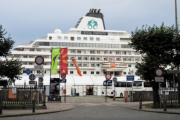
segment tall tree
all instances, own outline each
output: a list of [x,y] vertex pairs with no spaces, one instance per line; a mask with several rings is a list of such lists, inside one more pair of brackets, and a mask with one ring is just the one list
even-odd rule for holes
[[10,51],[12,48],[14,43],[15,43],[11,38],[10,36],[6,37],[7,32],[4,31],[6,30],[2,28],[2,25],[0,25],[0,75],[1,77],[4,76],[8,77],[12,82],[15,82],[15,79],[19,79],[19,75],[23,74],[21,72],[23,68],[22,65],[22,61],[21,63],[20,59],[9,58],[8,56],[10,55]]
[[0,56],[7,57],[5,56],[9,55],[10,51],[10,49],[12,49],[14,43],[15,43],[12,39],[11,41],[11,37],[9,35],[6,39],[5,35],[8,33],[4,31],[6,30],[2,28],[2,25],[0,25]]
[[174,45],[176,29],[175,30],[174,26],[170,27],[165,27],[163,22],[162,24],[159,28],[155,25],[152,26],[154,27],[143,26],[142,29],[138,29],[138,27],[133,33],[132,31],[132,36],[131,43],[128,44],[136,50],[141,52],[140,53],[143,55],[144,62],[143,64],[137,63],[136,67],[138,70],[137,69],[137,74],[141,76],[146,80],[150,81],[150,82],[153,86],[153,101],[154,105],[159,104],[159,95],[158,91],[159,87],[158,88],[158,83],[154,82],[155,76],[155,69],[161,67],[165,72],[165,67],[166,67],[172,63],[174,59],[173,58],[175,55],[174,51],[175,45]]

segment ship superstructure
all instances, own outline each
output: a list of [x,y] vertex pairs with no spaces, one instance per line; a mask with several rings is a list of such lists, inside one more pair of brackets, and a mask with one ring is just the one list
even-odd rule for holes
[[[107,30],[105,28],[105,24],[104,20],[103,15],[100,10],[92,9],[85,16],[80,18],[74,28],[72,28],[64,34],[62,33],[60,29],[56,29],[53,33],[48,33],[46,37],[38,39],[34,41],[31,41],[27,44],[21,44],[14,48],[14,50],[10,52],[15,58],[19,58],[22,60],[24,69],[23,71],[23,75],[26,75],[26,69],[29,68],[30,70],[33,69],[36,64],[34,61],[35,57],[40,55],[44,57],[45,61],[44,65],[45,71],[45,75],[50,75],[51,55],[51,51],[52,47],[63,47],[61,48],[68,47],[68,75],[73,76],[78,76],[77,70],[72,61],[73,57],[76,60],[83,76],[104,76],[108,72],[114,76],[125,76],[129,74],[135,75],[136,70],[135,66],[136,62],[141,62],[142,58],[139,52],[137,52],[128,45],[128,42],[130,42],[131,35],[125,31]],[[39,71],[33,71],[36,73]]]

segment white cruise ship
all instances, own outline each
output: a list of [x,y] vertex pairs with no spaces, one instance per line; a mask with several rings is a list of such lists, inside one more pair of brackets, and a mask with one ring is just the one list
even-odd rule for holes
[[[97,83],[100,87],[102,86],[105,74],[108,73],[112,74],[113,77],[122,78],[122,76],[125,80],[126,75],[135,75],[136,71],[135,64],[136,66],[136,62],[141,62],[142,58],[140,54],[133,49],[127,44],[130,42],[131,35],[125,31],[107,30],[105,28],[105,24],[104,20],[103,15],[100,10],[90,9],[88,13],[83,17],[80,18],[74,28],[72,28],[64,34],[62,34],[61,30],[57,29],[52,33],[48,33],[46,37],[38,39],[34,41],[30,41],[29,43],[25,44],[21,44],[14,48],[11,54],[16,58],[20,58],[22,60],[24,69],[23,72],[23,77],[21,81],[16,80],[16,85],[22,85],[25,83],[22,81],[26,81],[27,86],[29,79],[26,73],[26,69],[28,68],[32,70],[36,64],[35,61],[35,57],[40,55],[44,57],[45,61],[44,65],[45,71],[44,81],[44,85],[49,85],[50,77],[51,57],[51,49],[54,47],[68,48],[68,69],[67,82],[70,87],[78,85],[82,85],[82,88],[85,92],[87,86],[91,86],[95,88],[95,81],[102,79]],[[72,61],[73,58],[75,58],[80,69],[83,77],[80,77]],[[59,74],[51,76],[53,78],[58,78]],[[36,75],[38,71],[33,71]],[[97,93],[101,96],[101,91]],[[102,89],[97,86],[97,89]]]

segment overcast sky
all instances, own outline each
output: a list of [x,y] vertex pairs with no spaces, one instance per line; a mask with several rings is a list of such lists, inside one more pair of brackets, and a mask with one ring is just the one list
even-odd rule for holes
[[[44,37],[49,33],[53,33],[56,28],[60,29],[65,34],[70,28],[74,28],[79,18],[83,16],[88,12],[90,8],[101,9],[101,11],[104,15],[105,25],[107,30],[122,30],[126,31],[131,34],[131,31],[134,31],[137,27],[140,28],[144,25],[152,26],[154,24],[160,26],[164,22],[166,26],[170,26],[175,25],[175,0],[0,0],[0,23],[3,27],[10,35],[15,42],[14,47],[22,43],[27,43],[31,40],[35,40],[39,38]],[[178,17],[179,19],[180,15],[180,0],[177,0]],[[179,25],[180,21],[178,18],[178,23]]]

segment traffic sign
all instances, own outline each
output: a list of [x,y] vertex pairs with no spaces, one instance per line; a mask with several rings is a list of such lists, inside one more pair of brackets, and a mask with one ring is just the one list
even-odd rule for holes
[[29,84],[36,84],[36,81],[29,81]]
[[44,58],[41,56],[37,56],[35,59],[35,63],[38,65],[42,65],[44,62]]
[[29,77],[30,80],[35,80],[36,78],[37,77],[33,74],[30,74]]
[[34,65],[34,70],[44,71],[44,69],[43,65]]
[[163,75],[163,70],[161,68],[157,68],[155,71],[156,76],[158,76],[159,77]]
[[38,82],[43,82],[43,78],[41,77],[39,77]]
[[134,81],[134,75],[128,75],[126,76],[127,80],[128,81]]
[[106,80],[106,83],[112,83],[112,80]]
[[180,73],[180,70],[170,70],[172,71],[167,71],[168,74],[176,74]]
[[169,90],[166,89],[165,91],[165,95],[169,95]]
[[155,77],[155,82],[164,82],[164,77]]
[[66,83],[66,79],[60,79],[60,83]]
[[112,74],[108,73],[105,75],[106,80],[110,80],[112,76],[110,75]]
[[62,74],[61,77],[63,79],[67,78],[66,77],[66,74]]
[[29,75],[31,71],[29,70],[31,69],[26,69],[27,76],[28,75]]
[[39,77],[44,77],[44,75],[42,74],[37,74],[34,76]]

